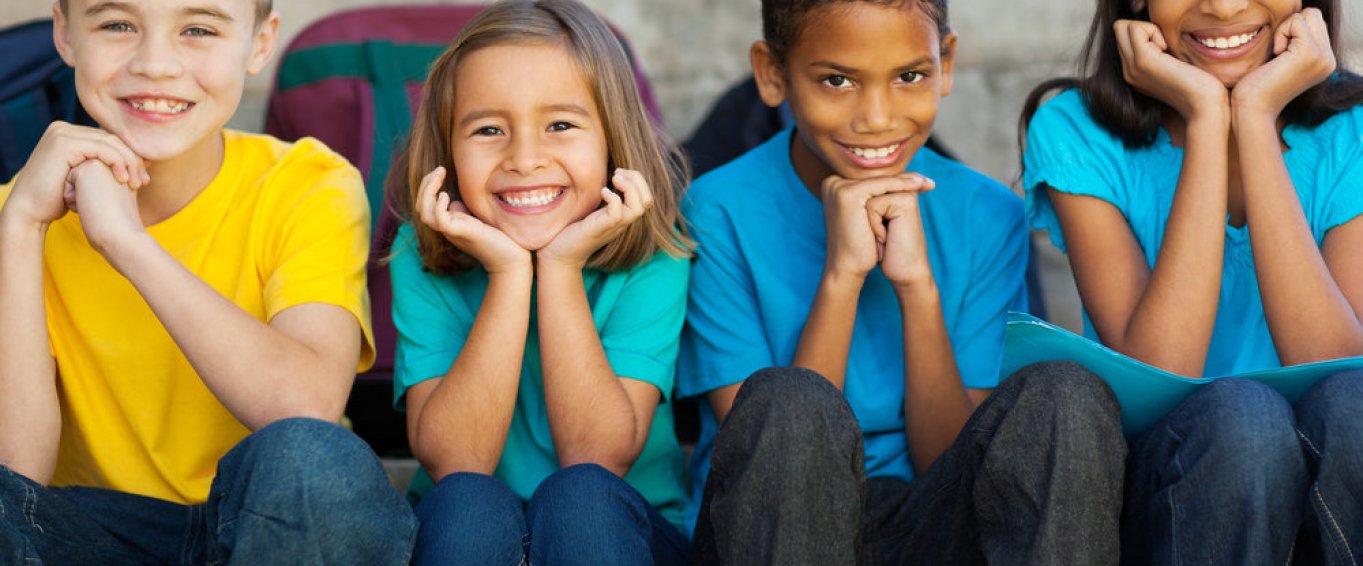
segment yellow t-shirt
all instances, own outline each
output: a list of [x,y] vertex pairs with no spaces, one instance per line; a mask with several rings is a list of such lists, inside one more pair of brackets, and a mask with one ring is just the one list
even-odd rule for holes
[[[132,284],[109,265],[86,241],[77,214],[68,214],[51,225],[46,236],[44,290],[50,343],[57,367],[63,425],[53,484],[101,487],[188,504],[205,502],[220,458],[250,432],[210,392]],[[244,310],[264,322],[291,306],[313,302],[339,305],[354,314],[363,329],[364,345],[358,370],[368,368],[374,356],[365,273],[369,238],[369,212],[360,174],[341,157],[311,138],[290,145],[270,137],[226,130],[224,164],[213,182],[173,217],[146,229],[182,265]],[[8,197],[10,186],[3,186],[0,196]],[[272,361],[258,360],[262,368]]]

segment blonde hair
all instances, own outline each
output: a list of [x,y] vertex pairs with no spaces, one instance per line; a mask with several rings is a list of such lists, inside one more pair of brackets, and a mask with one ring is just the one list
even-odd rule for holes
[[605,129],[610,168],[620,167],[639,171],[653,190],[654,204],[640,219],[589,257],[586,267],[613,272],[638,265],[662,250],[675,257],[689,257],[694,244],[687,236],[677,203],[688,178],[685,160],[645,111],[631,65],[619,40],[596,14],[576,0],[503,0],[488,7],[472,19],[452,44],[433,64],[424,88],[423,100],[405,149],[394,168],[393,182],[404,182],[398,199],[398,215],[412,225],[424,268],[435,273],[451,274],[475,268],[478,262],[451,244],[444,236],[413,217],[414,203],[423,177],[438,166],[447,168],[444,190],[456,201],[460,198],[450,144],[455,112],[455,81],[460,59],[477,50],[505,44],[550,43],[566,44],[591,88]]

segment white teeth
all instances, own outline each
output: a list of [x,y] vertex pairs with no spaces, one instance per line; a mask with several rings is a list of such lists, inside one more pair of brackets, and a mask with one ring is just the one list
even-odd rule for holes
[[533,207],[546,205],[554,201],[562,194],[562,190],[558,189],[545,189],[533,191],[521,192],[515,195],[504,194],[498,196],[499,199],[514,207],[518,208]]
[[132,106],[138,110],[148,112],[153,112],[167,114],[177,114],[186,110],[189,106],[188,102],[168,100],[166,99],[134,99],[129,101]]
[[859,157],[866,158],[884,158],[895,152],[898,148],[900,144],[895,144],[890,146],[878,148],[858,148],[854,147],[850,149],[853,154]]
[[1210,48],[1219,49],[1226,49],[1235,48],[1247,43],[1257,35],[1258,31],[1227,37],[1207,38],[1199,39],[1202,44]]

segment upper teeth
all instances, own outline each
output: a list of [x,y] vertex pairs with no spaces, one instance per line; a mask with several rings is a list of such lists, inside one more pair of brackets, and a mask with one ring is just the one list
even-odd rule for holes
[[1210,48],[1221,49],[1235,48],[1247,43],[1257,35],[1258,31],[1227,37],[1206,38],[1198,39],[1201,43]]
[[551,203],[562,193],[561,189],[540,189],[532,191],[521,191],[514,194],[506,194],[498,195],[500,199],[514,207],[527,207],[542,206]]
[[854,147],[850,148],[852,153],[857,156],[865,158],[882,158],[888,156],[898,149],[899,143],[894,145],[878,148],[860,148]]
[[189,102],[168,100],[164,99],[142,99],[140,100],[130,100],[131,105],[138,110],[161,113],[174,114],[181,112],[188,108]]

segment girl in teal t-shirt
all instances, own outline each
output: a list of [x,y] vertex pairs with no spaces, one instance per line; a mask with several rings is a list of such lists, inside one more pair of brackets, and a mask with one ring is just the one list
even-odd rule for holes
[[415,508],[422,523],[414,554],[416,563],[495,564],[570,562],[606,564],[685,563],[690,551],[678,528],[684,508],[680,450],[673,432],[670,405],[679,332],[684,316],[690,242],[682,232],[676,200],[685,178],[670,147],[655,135],[641,103],[632,69],[615,37],[600,19],[575,0],[496,3],[475,17],[433,66],[405,156],[406,186],[400,197],[408,220],[395,243],[391,266],[398,342],[394,402],[406,410],[411,448],[435,484]]
[[[1086,334],[1119,352],[1180,375],[1202,378],[1363,354],[1363,265],[1357,261],[1363,238],[1363,80],[1336,64],[1340,9],[1338,0],[1260,0],[1216,3],[1191,0],[1102,0],[1084,52],[1088,77],[1050,81],[1037,89],[1027,104],[1024,166],[1029,218],[1069,254],[1084,307]],[[1131,445],[1123,523],[1123,553],[1136,563],[1287,563],[1290,556],[1322,558],[1328,563],[1355,563],[1363,547],[1363,376],[1345,375],[1323,379],[1294,404],[1258,382],[1222,378],[1202,388]],[[1037,109],[1041,97],[1058,88],[1068,89]]]

